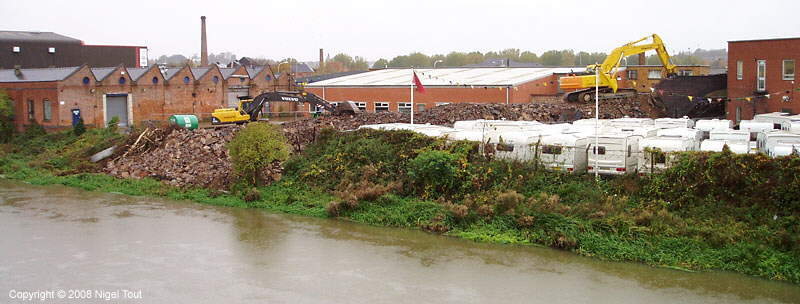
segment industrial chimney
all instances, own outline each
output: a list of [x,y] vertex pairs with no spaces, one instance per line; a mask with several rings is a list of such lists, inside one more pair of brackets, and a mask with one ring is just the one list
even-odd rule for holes
[[201,16],[201,60],[200,65],[203,66],[207,66],[208,64],[208,52],[207,47],[206,26],[206,20],[205,22],[206,17],[205,16]]
[[324,69],[324,64],[325,64],[323,55],[324,53],[322,48],[320,48],[319,51],[319,65],[318,70],[321,71]]

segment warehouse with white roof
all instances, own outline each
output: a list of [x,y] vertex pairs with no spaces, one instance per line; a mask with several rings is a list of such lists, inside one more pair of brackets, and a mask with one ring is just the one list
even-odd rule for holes
[[[559,102],[563,91],[559,89],[558,78],[563,75],[585,71],[584,67],[560,67],[556,68],[461,68],[415,69],[416,73],[425,89],[425,93],[414,91],[414,100],[416,111],[422,111],[439,105],[451,103],[504,103]],[[325,80],[308,84],[306,90],[314,93],[331,102],[353,101],[363,110],[377,112],[388,111],[411,112],[411,95],[412,69],[407,68],[397,69],[389,68]]]

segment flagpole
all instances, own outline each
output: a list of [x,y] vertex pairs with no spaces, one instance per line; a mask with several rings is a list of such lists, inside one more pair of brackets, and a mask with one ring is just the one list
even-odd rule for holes
[[599,168],[598,164],[599,154],[599,97],[599,69],[596,62],[595,67],[595,112],[595,148],[594,146],[595,162],[594,166],[595,172],[595,176],[596,180],[599,179]]
[[411,112],[410,117],[410,122],[413,126],[414,122],[414,82],[415,72],[412,66],[412,75],[410,89]]

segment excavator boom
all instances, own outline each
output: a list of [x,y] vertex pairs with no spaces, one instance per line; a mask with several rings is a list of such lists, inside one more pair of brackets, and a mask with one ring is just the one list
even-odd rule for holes
[[[601,64],[595,64],[587,66],[587,74],[593,75],[564,76],[559,79],[561,89],[569,91],[576,90],[565,94],[565,101],[589,101],[595,98],[593,91],[596,82],[607,98],[618,92],[619,86],[617,79],[617,73],[623,57],[637,55],[651,50],[655,50],[662,64],[666,70],[668,77],[674,76],[676,66],[670,62],[670,58],[662,40],[658,35],[654,34],[626,44],[616,48],[609,54]],[[630,90],[626,90],[625,95],[635,94],[635,91]],[[652,43],[640,44],[640,43],[651,38]],[[595,73],[597,73],[599,79],[595,80]]]

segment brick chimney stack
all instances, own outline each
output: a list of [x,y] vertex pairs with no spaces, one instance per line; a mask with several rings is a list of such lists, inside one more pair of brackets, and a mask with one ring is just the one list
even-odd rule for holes
[[320,48],[319,51],[319,65],[318,70],[322,71],[324,68],[324,63],[325,65],[324,58],[324,52],[322,48]]
[[203,66],[207,66],[208,64],[208,52],[207,48],[206,25],[206,18],[205,16],[201,16],[201,60],[200,65]]

